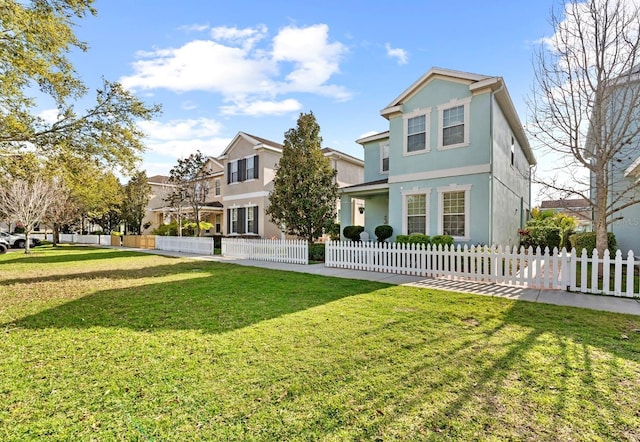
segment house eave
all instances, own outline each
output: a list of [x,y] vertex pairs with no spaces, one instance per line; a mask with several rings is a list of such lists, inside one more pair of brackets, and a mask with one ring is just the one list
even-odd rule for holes
[[356,140],[356,143],[363,145],[363,144],[374,141],[379,141],[387,139],[389,139],[390,132],[388,130],[383,132],[372,135],[367,136]]

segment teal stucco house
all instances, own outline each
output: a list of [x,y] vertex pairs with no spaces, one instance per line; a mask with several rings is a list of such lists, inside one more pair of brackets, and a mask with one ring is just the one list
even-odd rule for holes
[[518,116],[502,78],[437,68],[432,68],[384,108],[380,113],[389,123],[389,130],[356,140],[364,147],[365,177],[363,183],[342,189],[340,218],[341,226],[353,225],[350,208],[353,199],[364,200],[365,230],[373,240],[376,226],[386,224],[393,226],[393,239],[400,234],[422,233],[428,235],[449,234],[460,244],[474,244],[518,245],[518,231],[528,219],[531,203],[531,167],[535,165],[535,159]]

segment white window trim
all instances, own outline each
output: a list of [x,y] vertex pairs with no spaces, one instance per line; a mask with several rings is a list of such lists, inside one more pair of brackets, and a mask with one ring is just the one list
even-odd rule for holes
[[443,199],[444,193],[451,192],[456,192],[465,191],[465,237],[457,236],[453,236],[454,240],[463,242],[470,240],[470,220],[471,216],[470,211],[470,191],[472,187],[472,184],[464,185],[451,184],[451,185],[444,187],[437,187],[438,197],[438,234],[443,236],[443,209],[444,203]]
[[384,160],[383,153],[384,147],[387,147],[389,154],[388,159],[389,157],[389,166],[390,164],[390,145],[389,141],[387,141],[379,143],[380,161],[380,173],[383,174],[388,174],[390,170],[383,170],[383,158]]
[[[421,154],[425,153],[430,152],[430,131],[431,125],[430,118],[431,108],[425,108],[423,109],[417,109],[409,113],[403,115],[403,156],[408,156]],[[407,137],[408,139],[408,120],[423,115],[425,116],[425,149],[411,152],[408,152]]]
[[[446,150],[469,146],[470,142],[470,108],[471,96],[463,99],[451,99],[448,103],[442,104],[437,107],[438,113],[438,141],[437,150]],[[444,130],[443,117],[444,111],[459,106],[464,106],[464,142],[451,145],[443,146],[443,128]]]
[[431,188],[416,188],[412,189],[404,190],[401,192],[402,198],[402,231],[404,235],[407,235],[408,229],[407,216],[408,218],[407,201],[407,197],[411,195],[425,195],[425,201],[426,205],[425,210],[425,234],[430,236],[430,224],[429,220],[430,210],[430,200]]

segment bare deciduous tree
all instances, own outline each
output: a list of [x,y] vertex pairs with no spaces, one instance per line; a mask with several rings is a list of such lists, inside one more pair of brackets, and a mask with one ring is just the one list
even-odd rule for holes
[[640,156],[638,145],[640,126],[637,122],[640,115],[640,71],[638,66],[640,53],[640,11],[635,1],[623,0],[590,0],[579,3],[566,3],[561,14],[552,11],[550,21],[555,31],[551,38],[545,39],[534,57],[535,82],[529,101],[533,119],[528,128],[539,146],[559,155],[563,160],[559,165],[571,181],[552,179],[540,183],[559,198],[580,198],[592,206],[597,249],[603,252],[607,247],[607,229],[610,224],[620,219],[620,210],[640,202],[636,181],[624,178],[624,159],[631,155]]
[[19,179],[9,182],[0,189],[0,211],[6,214],[11,221],[19,222],[23,224],[26,239],[25,244],[25,253],[30,253],[30,235],[36,225],[44,219],[50,206],[56,200],[56,190],[52,183],[42,178],[36,178],[31,181]]

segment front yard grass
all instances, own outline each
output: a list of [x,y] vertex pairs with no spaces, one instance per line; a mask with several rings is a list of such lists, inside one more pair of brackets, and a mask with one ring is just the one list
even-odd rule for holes
[[313,440],[640,440],[640,317],[417,288],[389,286],[384,284],[142,254],[111,249],[63,247],[35,249],[31,255],[13,253],[0,256],[0,441],[46,440]]

